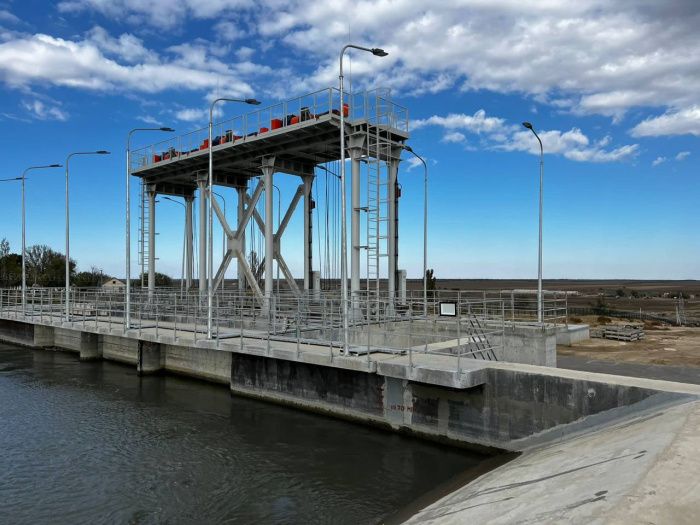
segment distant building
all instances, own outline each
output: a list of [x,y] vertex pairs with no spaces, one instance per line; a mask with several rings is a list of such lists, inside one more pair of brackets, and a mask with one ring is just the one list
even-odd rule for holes
[[112,278],[102,284],[102,289],[109,291],[123,291],[125,287],[125,283],[115,278]]

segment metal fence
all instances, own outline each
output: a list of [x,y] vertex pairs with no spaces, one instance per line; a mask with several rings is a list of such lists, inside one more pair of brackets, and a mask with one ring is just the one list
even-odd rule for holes
[[[476,301],[457,295],[454,316],[424,315],[422,305],[418,308],[379,297],[352,300],[348,304],[349,322],[347,354],[370,361],[405,355],[411,365],[441,355],[459,370],[461,359],[477,359],[496,360],[503,341],[505,303],[495,298]],[[296,353],[298,357],[305,352],[326,353],[332,359],[345,354],[342,301],[337,293],[315,293],[299,296],[281,293],[265,301],[249,294],[227,289],[214,295],[211,341],[216,346],[236,344],[268,353],[276,349]],[[126,334],[124,290],[106,290],[99,288],[71,288],[70,312],[66,312],[64,288],[30,288],[23,307],[21,289],[0,289],[0,317],[42,324],[65,326],[99,333]],[[173,342],[187,346],[208,339],[207,297],[196,292],[182,292],[174,289],[158,290],[149,296],[147,290],[132,291],[131,326],[130,334],[140,336],[169,337]]]

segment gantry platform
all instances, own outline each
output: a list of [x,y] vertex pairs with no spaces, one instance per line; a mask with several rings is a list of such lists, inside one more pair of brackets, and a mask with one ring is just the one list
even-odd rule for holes
[[[215,185],[237,187],[244,185],[249,178],[261,176],[261,158],[275,157],[275,171],[300,176],[313,175],[316,165],[339,160],[340,95],[337,89],[330,88],[248,113],[214,125],[212,146]],[[202,128],[193,132],[151,145],[131,152],[131,172],[148,184],[154,184],[157,193],[175,195],[191,194],[196,188],[197,173],[208,172],[208,128]],[[408,113],[406,109],[381,96],[379,92],[368,92],[357,95],[346,94],[344,108],[347,135],[372,133],[381,135],[384,143],[400,145],[408,139]]]

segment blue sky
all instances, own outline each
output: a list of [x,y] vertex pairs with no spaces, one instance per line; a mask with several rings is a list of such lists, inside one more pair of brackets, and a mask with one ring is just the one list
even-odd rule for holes
[[[337,83],[337,52],[347,41],[386,48],[391,55],[384,59],[354,54],[347,67],[353,88],[390,87],[394,100],[410,109],[412,147],[428,159],[430,170],[430,263],[438,277],[530,277],[536,275],[538,149],[536,141],[519,123],[530,119],[542,136],[545,149],[545,278],[700,278],[699,150],[700,136],[700,5],[692,0],[663,1],[543,0],[525,8],[516,0],[379,1],[187,0],[68,0],[53,2],[0,0],[0,136],[4,159],[1,178],[19,176],[26,166],[63,161],[70,151],[109,149],[112,156],[74,158],[71,171],[71,254],[83,270],[95,265],[114,275],[123,276],[124,147],[127,130],[144,125],[168,125],[185,132],[205,125],[208,102],[213,96],[258,97],[265,105]],[[63,251],[64,180],[62,169],[34,173],[27,182],[28,244],[43,243]],[[422,171],[407,156],[399,174],[402,187],[400,264],[412,278],[420,275],[422,251]],[[162,200],[158,205],[158,269],[179,276],[182,233],[182,208]],[[17,250],[20,242],[19,184],[1,183],[0,232]],[[289,265],[298,276],[301,269],[299,216],[295,217],[283,244]],[[299,181],[280,175],[277,179],[287,203]],[[155,142],[159,136],[139,135],[136,144]],[[224,116],[235,117],[241,109],[225,107]],[[236,203],[232,193],[222,190],[232,207]]]

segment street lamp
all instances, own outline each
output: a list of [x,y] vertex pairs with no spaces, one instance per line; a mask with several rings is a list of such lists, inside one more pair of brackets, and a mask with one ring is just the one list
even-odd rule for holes
[[65,308],[66,322],[70,322],[70,262],[70,257],[69,253],[70,245],[70,237],[69,233],[70,229],[69,216],[69,162],[71,157],[79,155],[107,155],[111,153],[104,150],[98,150],[90,152],[74,152],[69,154],[66,159],[65,166],[66,169],[65,174],[65,245]]
[[130,329],[130,308],[131,304],[130,287],[131,283],[130,274],[130,178],[131,174],[130,163],[130,143],[133,133],[140,131],[153,131],[172,132],[176,130],[168,127],[161,127],[159,128],[135,128],[129,131],[127,136],[126,157],[126,248],[125,256],[126,262],[126,293],[125,318],[125,330]]
[[423,164],[424,170],[424,203],[423,232],[423,284],[424,316],[427,316],[427,262],[428,218],[428,169],[425,160],[419,155],[408,145],[402,144],[403,149],[411,153]]
[[538,256],[538,289],[537,293],[538,301],[538,322],[543,324],[543,301],[542,278],[542,255],[543,209],[543,186],[544,164],[543,144],[540,138],[536,132],[533,126],[530,122],[523,122],[523,126],[528,129],[534,134],[538,141],[540,146],[540,167],[539,190],[539,233]]
[[208,221],[208,262],[206,270],[208,274],[208,284],[207,289],[208,293],[207,336],[208,340],[212,338],[212,320],[213,298],[213,236],[212,232],[213,224],[213,218],[211,201],[213,190],[213,151],[212,147],[213,137],[213,115],[214,107],[219,101],[244,103],[251,105],[259,105],[261,101],[251,98],[245,99],[217,98],[210,103],[208,137],[208,148],[209,160],[207,201]]
[[340,127],[340,142],[341,216],[342,221],[341,228],[341,291],[343,326],[343,340],[344,354],[349,355],[348,342],[347,288],[347,221],[345,177],[345,138],[344,127],[345,123],[344,108],[344,89],[343,60],[346,50],[350,48],[356,49],[372,53],[374,56],[383,57],[388,56],[387,52],[380,48],[369,48],[352,44],[346,44],[340,52],[339,61]]
[[[184,290],[184,284],[185,262],[185,257],[187,237],[187,229],[186,227],[183,236],[183,244],[181,266],[181,297],[183,296]],[[174,199],[168,196],[162,196],[163,199],[177,204],[183,206],[185,212],[185,216],[187,213],[187,209],[186,205],[181,202]]]

